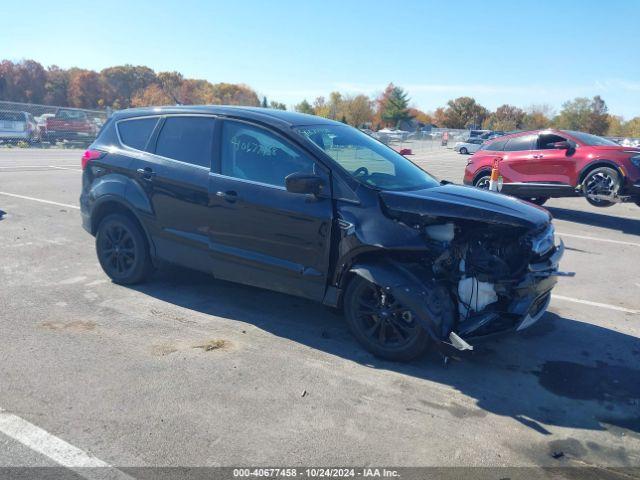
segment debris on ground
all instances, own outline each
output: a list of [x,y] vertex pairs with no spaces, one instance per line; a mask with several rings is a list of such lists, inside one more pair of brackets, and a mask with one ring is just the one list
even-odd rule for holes
[[564,457],[564,452],[560,451],[555,451],[551,453],[551,455],[554,459],[558,460]]
[[305,390],[303,390],[301,394],[301,398],[302,396],[303,398],[308,395],[308,392]]
[[200,348],[204,350],[205,351],[210,351],[220,349],[225,347],[228,346],[228,342],[224,340],[220,339],[214,339],[216,340],[211,340],[203,344],[199,345],[194,345],[193,348]]

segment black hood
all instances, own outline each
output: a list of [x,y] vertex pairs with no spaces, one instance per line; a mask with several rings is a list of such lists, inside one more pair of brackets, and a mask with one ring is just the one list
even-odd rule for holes
[[551,219],[550,214],[542,208],[499,193],[458,185],[449,184],[421,190],[400,192],[390,191],[379,192],[384,205],[391,211],[395,211],[425,216],[456,218],[505,225],[509,225],[531,229],[538,229],[548,224]]

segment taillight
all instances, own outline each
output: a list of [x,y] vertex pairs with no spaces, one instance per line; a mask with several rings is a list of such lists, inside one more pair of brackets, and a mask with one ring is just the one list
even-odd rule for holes
[[90,161],[98,159],[102,157],[105,153],[101,151],[97,150],[93,150],[89,149],[91,150],[86,150],[83,154],[81,158],[81,165],[83,170],[84,170]]

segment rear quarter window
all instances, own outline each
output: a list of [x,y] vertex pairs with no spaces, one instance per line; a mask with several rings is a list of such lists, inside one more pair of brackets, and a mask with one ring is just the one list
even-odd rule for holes
[[482,147],[481,146],[482,150],[489,151],[503,151],[505,146],[506,142],[505,140],[501,140],[499,141],[492,142],[487,144]]
[[537,139],[537,135],[524,135],[522,136],[514,137],[508,140],[505,146],[504,151],[522,151],[531,150],[535,147],[535,142]]
[[117,127],[121,142],[126,146],[139,150],[144,150],[154,128],[157,123],[158,119],[157,117],[146,118],[129,120],[123,120],[117,123]]

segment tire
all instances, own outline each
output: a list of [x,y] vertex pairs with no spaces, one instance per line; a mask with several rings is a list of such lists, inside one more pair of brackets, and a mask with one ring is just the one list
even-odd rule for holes
[[412,313],[394,300],[391,294],[387,294],[384,305],[381,305],[380,287],[358,276],[351,280],[346,290],[344,300],[344,312],[347,323],[351,331],[361,345],[367,350],[379,358],[394,361],[408,361],[421,357],[429,348],[431,340],[429,336]]
[[597,199],[590,196],[592,194],[611,194],[615,195],[619,191],[621,184],[620,174],[615,169],[608,167],[599,167],[590,171],[585,177],[582,184],[582,190],[587,202],[596,207],[604,208],[613,206],[616,202]]
[[489,188],[489,184],[491,176],[490,172],[486,172],[478,175],[474,181],[473,185],[477,188],[488,190]]
[[526,200],[539,206],[541,206],[545,204],[548,199],[549,201],[549,197],[537,197],[533,198],[530,198],[526,199]]
[[460,147],[459,153],[462,154],[466,154],[464,155],[468,154],[468,152],[467,148],[463,147],[461,149]]
[[101,221],[97,231],[96,240],[96,252],[102,268],[114,283],[130,285],[142,282],[152,272],[152,265],[147,242],[144,234],[138,224],[125,214],[110,214]]

